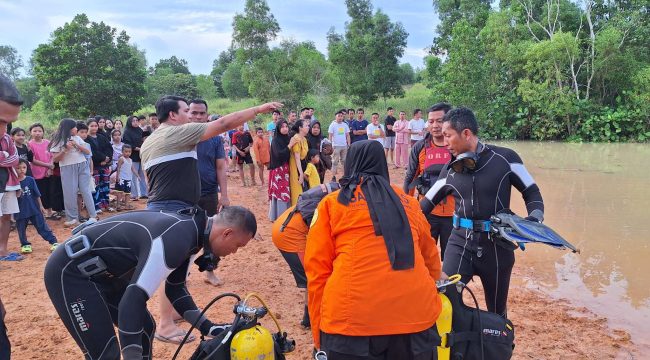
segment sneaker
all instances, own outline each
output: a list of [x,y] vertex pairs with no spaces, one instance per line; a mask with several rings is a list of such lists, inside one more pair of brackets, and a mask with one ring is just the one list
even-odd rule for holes
[[91,217],[89,218],[85,221],[86,225],[90,225],[95,223],[98,222],[98,218],[94,217]]
[[21,253],[25,254],[27,253],[31,253],[33,252],[32,247],[31,245],[23,245],[21,248]]
[[102,214],[103,213],[102,209],[97,209],[96,212],[96,214]]
[[74,219],[64,222],[64,226],[67,227],[71,227],[75,226],[80,222],[77,219]]
[[50,250],[52,253],[59,245],[59,243],[53,243],[52,245],[51,243]]
[[0,261],[20,261],[24,259],[24,257],[16,253],[12,252],[5,256],[0,256]]

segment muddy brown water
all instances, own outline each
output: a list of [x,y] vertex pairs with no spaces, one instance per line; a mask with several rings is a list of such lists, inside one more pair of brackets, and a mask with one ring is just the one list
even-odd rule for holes
[[[527,267],[530,275],[525,281],[528,287],[539,289],[558,299],[565,299],[576,305],[582,306],[607,319],[610,327],[627,330],[643,354],[650,351],[650,144],[584,144],[505,142],[499,144],[516,150],[540,187],[545,203],[545,222],[582,251],[579,255],[538,244],[528,246],[525,252],[517,252],[517,261]],[[523,213],[524,205],[519,192],[513,191],[512,206],[516,213]]]

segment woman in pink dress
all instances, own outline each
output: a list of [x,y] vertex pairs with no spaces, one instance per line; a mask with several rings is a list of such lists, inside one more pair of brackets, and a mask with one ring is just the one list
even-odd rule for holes
[[404,111],[400,111],[399,115],[399,119],[395,122],[393,126],[393,130],[396,134],[395,147],[395,167],[398,168],[406,167],[408,163],[408,154],[410,138],[408,126],[408,120],[406,120],[406,115]]

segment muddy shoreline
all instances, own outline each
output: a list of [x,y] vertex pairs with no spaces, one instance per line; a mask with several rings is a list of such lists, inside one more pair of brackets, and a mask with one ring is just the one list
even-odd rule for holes
[[[606,319],[596,315],[583,308],[572,305],[568,300],[556,300],[539,291],[526,287],[523,279],[535,277],[523,264],[517,263],[513,274],[509,300],[509,314],[516,330],[516,346],[513,359],[627,359],[640,358],[628,333],[622,330],[608,328]],[[281,326],[298,342],[297,350],[288,356],[289,359],[308,359],[312,348],[310,332],[301,328],[299,324],[302,314],[303,295],[296,287],[287,265],[271,241],[271,225],[267,217],[266,187],[243,188],[235,174],[229,174],[229,190],[232,204],[238,204],[252,208],[258,219],[261,241],[253,241],[245,248],[221,261],[217,273],[226,283],[217,288],[204,283],[202,274],[193,269],[189,278],[189,289],[200,307],[222,292],[234,292],[242,295],[255,291],[265,299],[273,311],[279,314]],[[20,263],[0,263],[0,294],[8,311],[6,322],[12,346],[12,359],[81,359],[80,351],[63,326],[47,296],[43,282],[43,269],[49,252],[47,243],[38,237],[31,226],[27,232],[35,251]],[[228,300],[214,306],[208,313],[212,321],[227,322],[232,320],[232,303]],[[156,359],[170,359],[177,346],[156,341],[153,346]],[[49,222],[61,242],[65,240],[70,231],[62,227],[62,222]],[[178,359],[188,359],[198,342],[192,342],[184,347]],[[10,251],[20,250],[15,230],[9,238]],[[393,183],[400,183],[404,172],[391,170]],[[148,303],[153,315],[157,314],[157,295]],[[273,330],[271,319],[262,319],[263,325]],[[480,294],[480,281],[470,285]],[[145,204],[141,201],[134,203],[140,208]],[[484,306],[481,298],[479,304]]]

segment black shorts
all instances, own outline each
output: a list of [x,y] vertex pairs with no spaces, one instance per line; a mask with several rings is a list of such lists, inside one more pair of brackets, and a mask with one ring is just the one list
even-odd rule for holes
[[121,184],[119,181],[115,184],[115,190],[118,191],[125,192],[123,193],[130,194],[131,192],[131,181],[129,180],[121,180]]
[[237,163],[241,165],[242,164],[252,164],[253,162],[252,158],[250,153],[246,153],[246,155],[245,156],[237,155]]
[[280,250],[283,257],[288,264],[296,282],[297,287],[303,289],[307,287],[307,280],[304,268],[302,263],[297,253],[287,252]]

